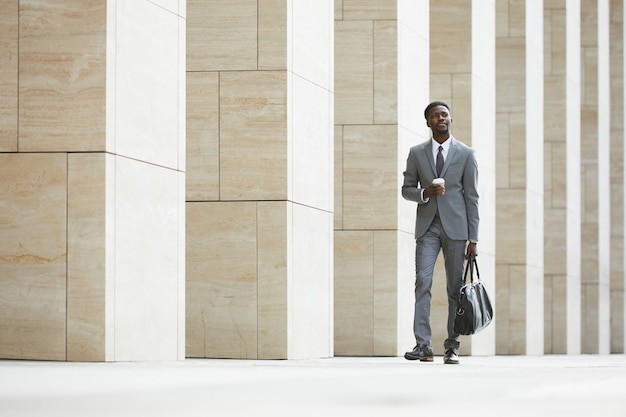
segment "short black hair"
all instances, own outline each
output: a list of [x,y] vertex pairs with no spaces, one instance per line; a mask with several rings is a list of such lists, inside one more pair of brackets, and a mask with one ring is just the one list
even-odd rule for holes
[[448,112],[450,112],[450,108],[445,102],[439,101],[433,101],[425,108],[424,113],[425,119],[428,120],[429,113],[432,108],[438,106],[443,106],[447,108],[448,110]]

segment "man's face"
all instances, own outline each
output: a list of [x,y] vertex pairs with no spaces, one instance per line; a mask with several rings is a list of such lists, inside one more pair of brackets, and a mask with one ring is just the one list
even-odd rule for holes
[[430,109],[427,124],[432,130],[438,134],[444,134],[449,133],[450,127],[452,120],[448,110],[445,106],[438,105]]

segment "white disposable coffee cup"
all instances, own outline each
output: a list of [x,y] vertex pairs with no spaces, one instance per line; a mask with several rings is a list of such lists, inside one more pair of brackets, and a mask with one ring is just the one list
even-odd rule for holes
[[442,178],[435,178],[434,180],[433,178],[432,184],[438,184],[445,185],[445,180]]

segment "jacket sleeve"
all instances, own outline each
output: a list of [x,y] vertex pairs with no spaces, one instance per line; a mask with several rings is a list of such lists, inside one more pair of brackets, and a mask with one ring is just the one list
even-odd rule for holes
[[478,204],[479,196],[477,187],[478,181],[478,170],[475,152],[473,149],[465,167],[465,171],[463,177],[463,186],[465,202],[467,212],[468,228],[468,240],[478,240],[479,218],[479,208]]
[[411,149],[407,158],[406,169],[403,174],[404,178],[402,189],[402,195],[404,199],[422,204],[427,203],[429,199],[423,200],[423,188],[420,188],[420,179],[416,155],[414,149]]

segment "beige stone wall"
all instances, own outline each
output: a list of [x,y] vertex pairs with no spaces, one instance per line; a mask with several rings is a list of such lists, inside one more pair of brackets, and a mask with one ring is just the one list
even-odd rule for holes
[[610,178],[610,129],[606,129],[610,124],[609,47],[609,10],[607,1],[581,2],[581,12],[582,106],[581,113],[582,129],[581,134],[582,234],[582,265],[581,269],[582,289],[582,352],[587,353],[608,353],[610,341],[609,329],[610,293],[609,287],[610,255],[610,185],[600,178]]
[[552,122],[550,133],[544,137],[544,201],[545,209],[544,254],[545,266],[544,347],[545,353],[580,353],[580,328],[581,324],[580,309],[580,184],[568,179],[580,176],[580,1],[555,1],[544,2],[544,70],[545,82],[544,119]]
[[[400,189],[408,148],[430,136],[421,111],[430,100],[441,99],[453,106],[454,135],[477,150],[481,201],[480,267],[496,306],[496,322],[481,334],[462,340],[462,354],[622,353],[626,336],[624,253],[624,40],[622,0],[511,0],[490,2],[407,0],[242,0],[234,2],[168,0],[8,1],[0,7],[0,268],[0,358],[93,361],[176,360],[186,357],[289,359],[351,355],[399,356],[412,347],[415,205],[400,198]],[[433,307],[433,344],[439,354],[445,332],[445,300],[440,262]]]
[[411,349],[414,344],[412,333],[414,264],[413,234],[414,206],[406,205],[400,196],[401,176],[409,147],[423,135],[423,126],[415,116],[427,98],[427,67],[424,57],[427,52],[427,2],[387,0],[375,3],[355,0],[335,0],[335,176],[334,327],[335,355],[394,356]]
[[188,1],[187,64],[187,164],[187,356],[276,359],[332,356],[332,289],[333,149],[332,145],[333,59],[332,2],[256,0],[233,2],[194,1]]
[[496,2],[496,117],[498,121],[496,129],[496,276],[497,298],[496,317],[496,352],[503,354],[535,354],[543,352],[543,224],[543,172],[541,168],[544,154],[543,133],[543,11],[541,3],[529,1],[513,1],[509,2]]
[[42,2],[4,2],[0,13],[2,52],[1,86],[2,101],[2,174],[2,245],[0,251],[0,292],[4,295],[0,315],[0,358],[99,361],[128,360],[175,360],[184,358],[184,245],[184,106],[179,106],[184,96],[184,2],[136,2],[94,1],[78,4],[66,1]]

